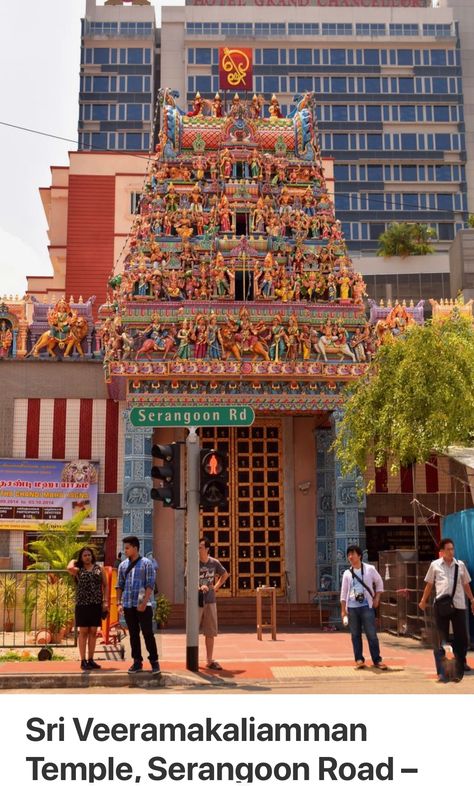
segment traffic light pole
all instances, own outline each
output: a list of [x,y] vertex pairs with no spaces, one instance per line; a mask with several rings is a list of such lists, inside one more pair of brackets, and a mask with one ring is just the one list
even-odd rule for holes
[[199,568],[199,476],[200,446],[199,437],[194,427],[190,427],[186,442],[187,450],[187,550],[186,557],[187,571],[186,594],[186,668],[194,672],[198,672],[199,656],[199,617],[198,602]]

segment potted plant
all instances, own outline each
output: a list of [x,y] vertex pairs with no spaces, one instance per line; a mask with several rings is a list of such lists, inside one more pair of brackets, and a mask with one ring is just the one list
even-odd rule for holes
[[167,597],[163,593],[159,593],[155,598],[154,619],[159,627],[165,627],[167,621],[170,615],[172,607],[171,603]]
[[[7,632],[11,632],[14,627],[15,608],[17,599],[18,585],[15,575],[6,573],[0,579],[0,609],[2,609],[4,613],[4,630]],[[13,619],[11,617],[13,611]]]

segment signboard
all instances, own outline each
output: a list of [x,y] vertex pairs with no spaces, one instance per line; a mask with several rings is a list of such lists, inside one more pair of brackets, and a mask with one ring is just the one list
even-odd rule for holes
[[165,408],[153,407],[135,407],[130,410],[130,421],[134,426],[151,428],[162,427],[184,427],[219,426],[231,427],[236,426],[247,426],[253,423],[255,416],[254,411],[250,406],[238,406],[194,407],[169,407]]
[[85,519],[81,526],[81,531],[94,531],[97,527],[98,474],[99,468],[98,462],[78,459],[71,461],[25,459],[10,459],[0,458],[0,530],[22,530],[37,531],[40,525],[46,523],[61,529],[62,525],[78,512],[87,508],[92,511],[89,517]]
[[252,90],[252,77],[253,73],[252,64],[252,58],[253,50],[246,48],[231,48],[225,47],[219,49],[219,89],[224,90],[243,91]]
[[334,7],[345,8],[420,8],[431,7],[431,0],[186,0],[186,5],[213,7],[225,6],[230,7],[254,6],[259,7],[313,7],[330,8]]

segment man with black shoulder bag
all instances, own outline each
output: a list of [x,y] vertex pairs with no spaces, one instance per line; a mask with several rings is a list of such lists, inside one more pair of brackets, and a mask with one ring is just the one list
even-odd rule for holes
[[455,681],[459,681],[464,674],[468,643],[466,613],[466,595],[470,601],[472,614],[474,611],[474,597],[470,584],[471,578],[464,563],[454,558],[454,542],[449,538],[444,538],[439,545],[440,558],[432,562],[425,577],[426,584],[419,606],[424,611],[434,586],[435,589],[434,614],[435,629],[433,639],[433,648],[436,667],[439,682],[449,682],[446,671],[445,652],[445,645],[448,641],[450,625],[452,626],[453,640],[453,650],[456,660],[456,672]]
[[341,605],[341,615],[344,626],[349,626],[352,642],[356,669],[361,669],[365,667],[365,659],[363,653],[362,632],[366,635],[372,660],[374,667],[381,671],[386,671],[387,667],[382,660],[376,626],[375,611],[379,604],[381,594],[383,590],[383,582],[375,567],[362,561],[362,550],[359,545],[355,544],[347,547],[347,556],[350,566],[344,573],[342,579],[340,599]]

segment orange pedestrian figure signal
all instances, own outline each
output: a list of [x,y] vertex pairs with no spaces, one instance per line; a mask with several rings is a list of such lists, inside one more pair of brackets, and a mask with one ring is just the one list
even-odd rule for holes
[[211,475],[216,475],[218,474],[219,464],[216,454],[212,454],[209,460],[208,467],[208,474]]

